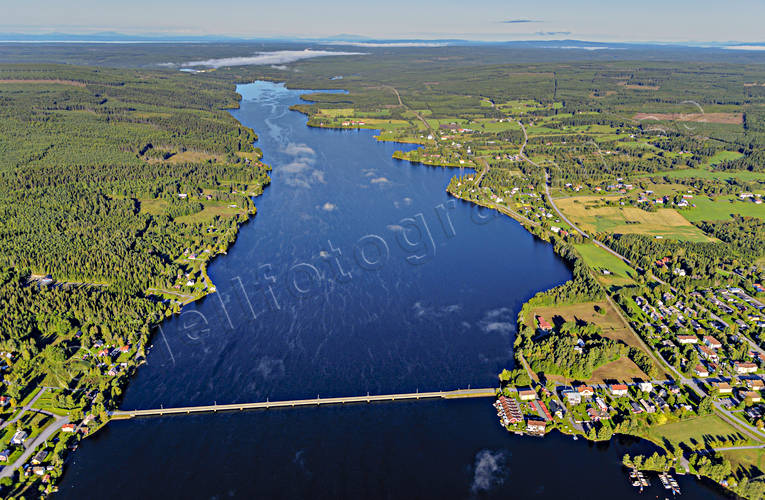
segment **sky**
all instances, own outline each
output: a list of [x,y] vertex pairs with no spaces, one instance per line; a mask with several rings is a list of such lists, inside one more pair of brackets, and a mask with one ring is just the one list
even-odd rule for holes
[[346,34],[388,39],[437,39],[452,38],[496,41],[511,40],[573,39],[594,41],[717,42],[765,42],[765,0],[611,0],[476,0],[466,1],[444,0],[389,0],[372,2],[361,0],[248,0],[41,0],[23,1],[11,0],[4,3],[0,20],[0,33],[44,33],[57,32],[79,34],[112,31],[128,34],[162,34],[179,36],[222,35],[253,38],[264,37],[316,38]]

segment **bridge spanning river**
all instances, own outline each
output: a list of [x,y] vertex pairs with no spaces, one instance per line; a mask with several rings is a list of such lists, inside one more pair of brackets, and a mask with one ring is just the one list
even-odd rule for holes
[[305,399],[297,400],[272,401],[245,403],[220,404],[152,409],[121,410],[112,412],[112,418],[132,418],[136,417],[215,412],[222,411],[239,411],[261,409],[282,408],[376,402],[436,399],[449,399],[487,397],[494,397],[496,393],[494,388],[481,388],[479,389],[464,389],[449,391],[421,392],[394,394],[338,397]]

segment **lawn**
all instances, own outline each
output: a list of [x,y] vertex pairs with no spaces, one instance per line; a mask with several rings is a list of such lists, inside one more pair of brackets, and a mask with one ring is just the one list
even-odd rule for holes
[[723,456],[729,460],[737,473],[741,472],[748,476],[757,476],[761,474],[765,471],[765,449],[744,449],[740,450],[733,450],[721,452]]
[[[634,278],[637,276],[635,270],[628,265],[622,260],[609,252],[593,244],[582,244],[574,246],[580,254],[587,265],[595,270],[600,281],[606,286],[613,285],[620,286],[634,284]],[[600,271],[607,270],[611,272],[611,275],[605,275]]]
[[737,437],[741,442],[750,441],[729,424],[713,414],[712,415],[651,427],[647,433],[648,438],[661,443],[665,439],[674,443],[682,442],[693,448],[699,445],[705,445],[721,439]]
[[[568,321],[573,321],[581,323],[595,324],[599,326],[603,332],[603,336],[615,340],[621,341],[630,346],[641,348],[641,344],[629,328],[623,322],[617,312],[613,310],[607,302],[585,302],[576,304],[561,306],[553,306],[534,309],[528,317],[526,322],[533,322],[536,315],[540,315],[555,326],[559,326]],[[597,310],[605,310],[606,314],[600,314]]]
[[599,197],[587,196],[564,198],[555,201],[560,210],[575,223],[581,226],[584,230],[592,232],[606,232],[623,234],[630,233],[635,233],[687,241],[711,241],[711,239],[674,209],[659,209],[654,212],[648,212],[639,208],[623,206],[599,206],[603,200]]
[[227,202],[217,202],[205,201],[203,210],[193,214],[180,217],[176,219],[179,222],[190,224],[195,223],[212,221],[215,216],[219,216],[223,218],[228,218],[233,217],[245,211],[240,207],[230,207]]
[[714,201],[707,197],[697,197],[692,200],[696,206],[690,209],[681,211],[681,214],[690,222],[722,220],[728,220],[733,215],[753,216],[763,218],[765,218],[765,204],[756,204],[750,201],[742,201],[735,197],[729,196],[719,196]]

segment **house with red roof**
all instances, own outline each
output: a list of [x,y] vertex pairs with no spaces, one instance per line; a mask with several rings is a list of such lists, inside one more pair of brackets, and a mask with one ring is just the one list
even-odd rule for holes
[[627,385],[621,384],[611,384],[609,387],[612,395],[617,397],[628,396],[628,389]]
[[538,323],[538,328],[543,331],[548,332],[552,330],[553,326],[541,316],[537,314],[536,319]]
[[709,372],[706,367],[705,368],[702,364],[698,364],[694,369],[694,373],[699,377],[707,377],[709,376]]

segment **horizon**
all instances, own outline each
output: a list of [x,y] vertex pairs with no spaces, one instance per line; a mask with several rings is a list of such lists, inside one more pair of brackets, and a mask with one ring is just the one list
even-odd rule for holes
[[677,44],[765,44],[759,20],[765,18],[765,5],[754,0],[742,0],[726,4],[705,0],[695,2],[679,0],[670,4],[649,0],[638,6],[630,4],[606,4],[597,0],[584,0],[573,5],[561,0],[548,0],[538,5],[490,0],[469,7],[459,2],[438,2],[426,0],[415,5],[393,0],[384,6],[355,4],[346,0],[331,0],[319,5],[300,0],[288,6],[248,3],[241,0],[227,0],[222,7],[195,0],[184,2],[170,0],[160,3],[137,0],[128,5],[90,0],[75,0],[74,5],[43,0],[35,5],[14,5],[7,10],[0,34],[20,36],[95,36],[106,33],[127,37],[200,38],[225,38],[241,40],[289,40],[300,41],[344,37],[375,40],[457,40],[469,42],[497,42],[573,40],[607,43]]

